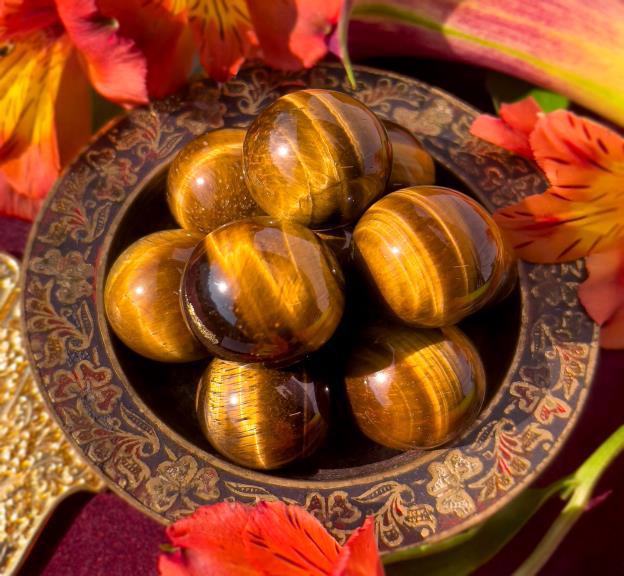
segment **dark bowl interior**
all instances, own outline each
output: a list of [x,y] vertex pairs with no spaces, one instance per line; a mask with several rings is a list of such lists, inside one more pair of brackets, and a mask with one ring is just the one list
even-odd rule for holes
[[[110,341],[118,361],[127,379],[143,402],[166,425],[200,449],[218,456],[202,434],[195,415],[194,403],[196,384],[207,361],[184,364],[165,364],[152,361],[138,355],[128,348],[109,330]],[[338,373],[330,381],[333,396],[330,434],[324,446],[311,459],[270,473],[276,477],[323,480],[347,478],[399,465],[419,456],[416,451],[401,453],[378,445],[369,440],[358,431],[350,415]],[[486,406],[502,382],[514,356],[520,329],[521,307],[520,291],[517,286],[512,295],[503,301],[466,319],[461,325],[478,349],[484,364],[488,381]],[[165,196],[166,166],[162,171],[148,182],[127,208],[114,230],[106,260],[106,273],[119,254],[128,246],[142,236],[160,230],[178,227],[168,209]],[[349,314],[348,309],[336,335],[312,360],[320,367],[341,365],[348,348],[348,339],[343,336],[359,329],[353,318],[362,314]],[[454,175],[437,164],[436,184],[453,188],[468,194],[469,190]],[[360,281],[354,273],[350,277],[352,285]],[[351,305],[358,307],[358,301],[354,298]],[[463,436],[454,442],[461,445]],[[368,298],[365,294],[360,300]]]

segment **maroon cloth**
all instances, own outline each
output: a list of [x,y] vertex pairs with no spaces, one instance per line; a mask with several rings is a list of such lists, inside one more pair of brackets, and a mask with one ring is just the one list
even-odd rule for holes
[[[159,547],[166,540],[163,527],[139,513],[111,492],[92,496],[76,495],[60,506],[44,530],[21,572],[25,576],[40,574],[47,576],[120,576],[157,574],[156,563]],[[551,559],[543,573],[571,576],[591,574],[594,569],[606,574],[624,574],[624,555],[622,551],[622,519],[624,515],[624,457],[620,457],[603,477],[595,494],[613,490],[606,500],[585,514],[575,526]],[[624,352],[602,352],[595,383],[585,409],[574,431],[557,458],[537,481],[537,485],[545,485],[574,471],[600,443],[624,422]],[[413,74],[426,81],[460,95],[479,108],[487,110],[490,102],[484,90],[483,71],[455,64],[392,59],[374,61],[369,64],[407,74]],[[561,508],[561,503],[553,500],[542,509],[503,551],[477,573],[483,576],[508,574],[522,562],[534,548]],[[20,257],[30,225],[24,222],[0,217],[0,248]]]

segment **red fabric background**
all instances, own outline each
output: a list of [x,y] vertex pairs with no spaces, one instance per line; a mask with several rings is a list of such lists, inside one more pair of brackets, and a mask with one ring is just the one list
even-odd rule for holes
[[[20,573],[26,576],[41,574],[48,576],[118,576],[156,574],[156,562],[159,545],[165,541],[163,527],[139,513],[115,495],[105,492],[95,496],[77,495],[71,498],[57,510],[43,532]],[[604,476],[595,494],[613,491],[608,498],[583,516],[544,570],[544,574],[584,575],[596,570],[606,574],[624,574],[624,555],[622,551],[624,504],[624,459],[622,456]],[[575,470],[596,447],[624,421],[624,352],[602,352],[594,387],[584,412],[572,435],[555,461],[538,481],[538,485],[544,485]],[[412,60],[371,61],[371,64],[409,74],[417,71],[420,78],[458,94],[482,109],[489,109],[490,100],[483,90],[483,72],[469,67],[447,64],[416,62]],[[499,555],[479,571],[480,575],[509,574],[530,553],[560,509],[560,503],[552,501],[546,506]],[[21,221],[0,217],[0,248],[20,257],[31,225]]]

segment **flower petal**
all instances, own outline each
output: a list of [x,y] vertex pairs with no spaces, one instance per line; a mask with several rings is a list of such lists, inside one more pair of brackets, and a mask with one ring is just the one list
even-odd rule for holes
[[67,32],[73,43],[83,56],[90,79],[94,86],[102,95],[111,100],[128,105],[144,103],[148,101],[146,83],[147,67],[145,59],[132,40],[121,36],[117,31],[118,24],[106,19],[99,10],[95,0],[56,0],[59,15]]
[[321,2],[314,0],[284,0],[277,2],[267,2],[263,0],[248,0],[247,2],[252,21],[261,47],[264,60],[270,65],[281,69],[294,70],[312,66],[327,53],[327,38],[337,24],[344,0],[325,0]]
[[583,305],[592,319],[602,326],[601,337],[601,346],[609,348],[624,348],[624,245],[616,249],[588,257],[586,262],[588,274],[588,278],[579,288],[578,294]]
[[177,551],[174,553],[161,554],[158,559],[158,572],[160,576],[193,576],[181,551]]
[[0,0],[0,38],[5,40],[9,39],[16,40],[24,37],[34,32],[44,30],[59,23],[59,19],[54,0]]
[[260,502],[256,506],[245,531],[245,537],[248,557],[263,574],[286,574],[294,576],[327,576],[331,574],[339,555],[340,547],[314,516],[297,506],[288,506],[280,502]]
[[526,135],[513,129],[500,119],[486,114],[482,114],[477,117],[472,124],[470,130],[472,135],[529,159],[533,159],[533,154],[529,144],[529,140]]
[[199,48],[201,62],[208,75],[218,81],[225,81],[237,73],[244,60],[255,55],[258,43],[250,18],[245,0],[231,0],[220,2],[212,0],[167,0],[165,4],[173,14],[182,14],[190,24],[196,44]]
[[594,3],[581,0],[427,0],[355,0],[349,32],[349,44],[352,55],[358,57],[392,55],[426,55],[461,60],[497,70],[565,95],[612,120],[624,125],[624,3],[614,0],[601,3],[599,10]]
[[608,128],[564,110],[558,110],[540,117],[529,140],[537,161],[552,185],[544,194],[531,196],[514,205],[497,211],[494,216],[499,225],[503,228],[520,257],[533,262],[554,262],[571,260],[616,246],[624,236],[624,139]]
[[350,537],[343,548],[333,572],[333,576],[383,576],[384,572],[377,547],[374,530],[374,518],[368,517],[362,526],[355,531]]
[[[119,34],[123,37],[132,39],[147,61],[147,88],[150,96],[160,98],[178,90],[186,83],[191,69],[194,52],[193,36],[183,15],[173,13],[157,0],[98,0],[98,7],[105,17],[116,20],[119,25]],[[136,16],[140,13],[141,17]]]
[[519,101],[512,103],[502,103],[499,110],[499,115],[504,122],[514,130],[523,134],[527,137],[532,133],[538,120],[539,115],[542,111],[534,98],[530,96]]
[[242,535],[253,509],[238,503],[223,502],[215,505],[199,508],[194,514],[175,523],[167,528],[167,535],[174,546],[182,548],[182,553],[191,574],[210,574],[216,576],[238,575],[243,576],[258,576],[259,572],[245,561],[245,546]]
[[[71,56],[72,48],[66,36],[55,36],[47,32],[37,32],[15,43],[6,45],[5,55],[0,58],[0,109],[4,111],[0,118],[0,170],[18,196],[12,196],[10,200],[4,203],[6,209],[24,218],[31,218],[60,171],[60,161],[55,122],[55,108],[64,73]],[[31,199],[34,203],[29,206],[23,197]]]

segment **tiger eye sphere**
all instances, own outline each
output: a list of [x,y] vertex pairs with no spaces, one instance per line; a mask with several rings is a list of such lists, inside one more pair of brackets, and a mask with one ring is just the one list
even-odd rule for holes
[[391,148],[384,128],[373,112],[360,102],[345,94],[328,90],[308,89],[284,95],[265,109],[248,129],[244,144],[244,166],[247,185],[256,202],[269,214],[275,217],[293,220],[313,228],[325,228],[348,223],[358,218],[372,201],[384,192],[391,169]]
[[430,186],[408,188],[391,193],[374,204],[359,221],[354,232],[354,238],[356,257],[384,302],[399,319],[413,326],[436,327],[454,324],[491,301],[505,283],[514,261],[494,220],[477,202],[458,192],[444,188]]
[[117,336],[130,348],[143,356],[162,362],[185,362],[199,359],[207,355],[205,348],[200,344],[186,325],[180,306],[180,284],[184,267],[194,248],[204,235],[183,230],[168,230],[151,234],[140,239],[128,247],[115,261],[107,277],[104,294],[105,311],[110,325]]
[[432,158],[424,149],[417,139],[406,129],[390,121],[382,120],[392,147],[392,167],[387,189],[391,191],[406,187],[421,185],[432,185],[435,181],[435,166]]
[[304,367],[280,370],[267,368],[257,364],[244,364],[213,358],[200,380],[196,400],[197,414],[203,433],[217,451],[236,463],[250,468],[267,470],[277,468],[308,456],[318,448],[325,438],[328,426],[329,402],[329,389],[325,384],[312,377]]
[[220,129],[208,133],[195,139],[185,146],[175,158],[169,170],[167,185],[167,199],[171,212],[180,226],[186,229],[207,233],[220,226],[232,221],[263,213],[249,193],[244,181],[242,166],[242,153],[245,130],[239,129]]
[[231,360],[286,365],[317,349],[331,337],[341,318],[344,306],[344,279],[335,256],[312,231],[294,222],[274,220],[268,217],[257,217],[228,224],[210,233],[195,250],[186,267],[182,284],[182,301],[187,320],[196,335],[214,355]]
[[358,426],[365,435],[381,445],[400,450],[435,447],[453,439],[476,419],[485,397],[485,379],[484,370],[477,352],[464,334],[454,326],[441,329],[416,329],[400,326],[372,328],[350,355],[345,380],[349,403]]

